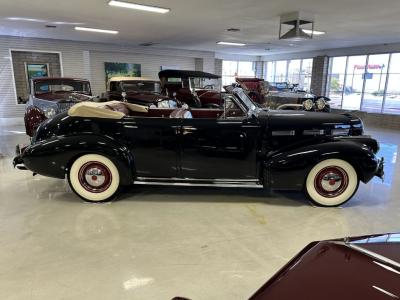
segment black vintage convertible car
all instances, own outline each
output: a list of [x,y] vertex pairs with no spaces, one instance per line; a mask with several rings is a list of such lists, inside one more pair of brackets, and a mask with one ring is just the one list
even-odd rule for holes
[[338,206],[349,200],[357,190],[360,181],[366,183],[375,176],[383,177],[383,160],[375,157],[379,147],[377,141],[363,134],[363,125],[360,119],[348,114],[332,114],[298,111],[268,111],[260,108],[238,87],[225,97],[222,109],[191,108],[166,109],[152,108],[121,102],[91,103],[81,103],[43,123],[37,130],[29,146],[17,149],[14,165],[50,177],[67,178],[74,192],[86,201],[104,201],[113,199],[121,185],[140,184],[166,184],[232,186],[301,190],[315,203],[322,206]]

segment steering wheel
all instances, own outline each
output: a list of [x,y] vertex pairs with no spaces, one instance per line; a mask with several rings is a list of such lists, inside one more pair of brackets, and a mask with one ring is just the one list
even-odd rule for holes
[[213,90],[214,89],[214,85],[210,84],[205,86],[204,85],[203,89],[212,89]]

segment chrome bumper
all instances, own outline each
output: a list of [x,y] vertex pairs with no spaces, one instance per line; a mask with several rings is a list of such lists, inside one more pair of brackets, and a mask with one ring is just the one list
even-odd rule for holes
[[382,156],[382,158],[378,160],[378,165],[377,169],[375,173],[375,175],[383,180],[384,180],[384,159]]
[[16,157],[14,157],[13,162],[13,166],[21,170],[27,170],[27,169],[24,164],[22,157],[21,159],[22,154],[26,147],[26,145],[17,145],[16,148]]

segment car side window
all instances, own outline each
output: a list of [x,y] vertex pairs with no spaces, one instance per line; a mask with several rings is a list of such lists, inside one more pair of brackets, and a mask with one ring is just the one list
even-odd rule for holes
[[222,116],[221,115],[221,119],[242,119],[246,117],[246,114],[242,108],[243,107],[240,107],[232,96],[227,96],[225,99],[224,108],[224,112]]
[[110,82],[110,91],[120,91],[121,89],[119,87],[119,82],[113,81],[114,82]]

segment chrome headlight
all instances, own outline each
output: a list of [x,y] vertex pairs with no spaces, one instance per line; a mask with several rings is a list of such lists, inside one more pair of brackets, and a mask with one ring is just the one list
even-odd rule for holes
[[324,109],[327,103],[326,102],[324,98],[318,98],[316,102],[316,106],[317,110],[321,110],[320,111]]
[[312,99],[308,99],[304,101],[303,102],[303,106],[304,110],[309,111],[313,109],[314,105],[314,103]]
[[56,112],[54,108],[49,108],[45,109],[44,113],[47,118],[51,118],[56,115]]

